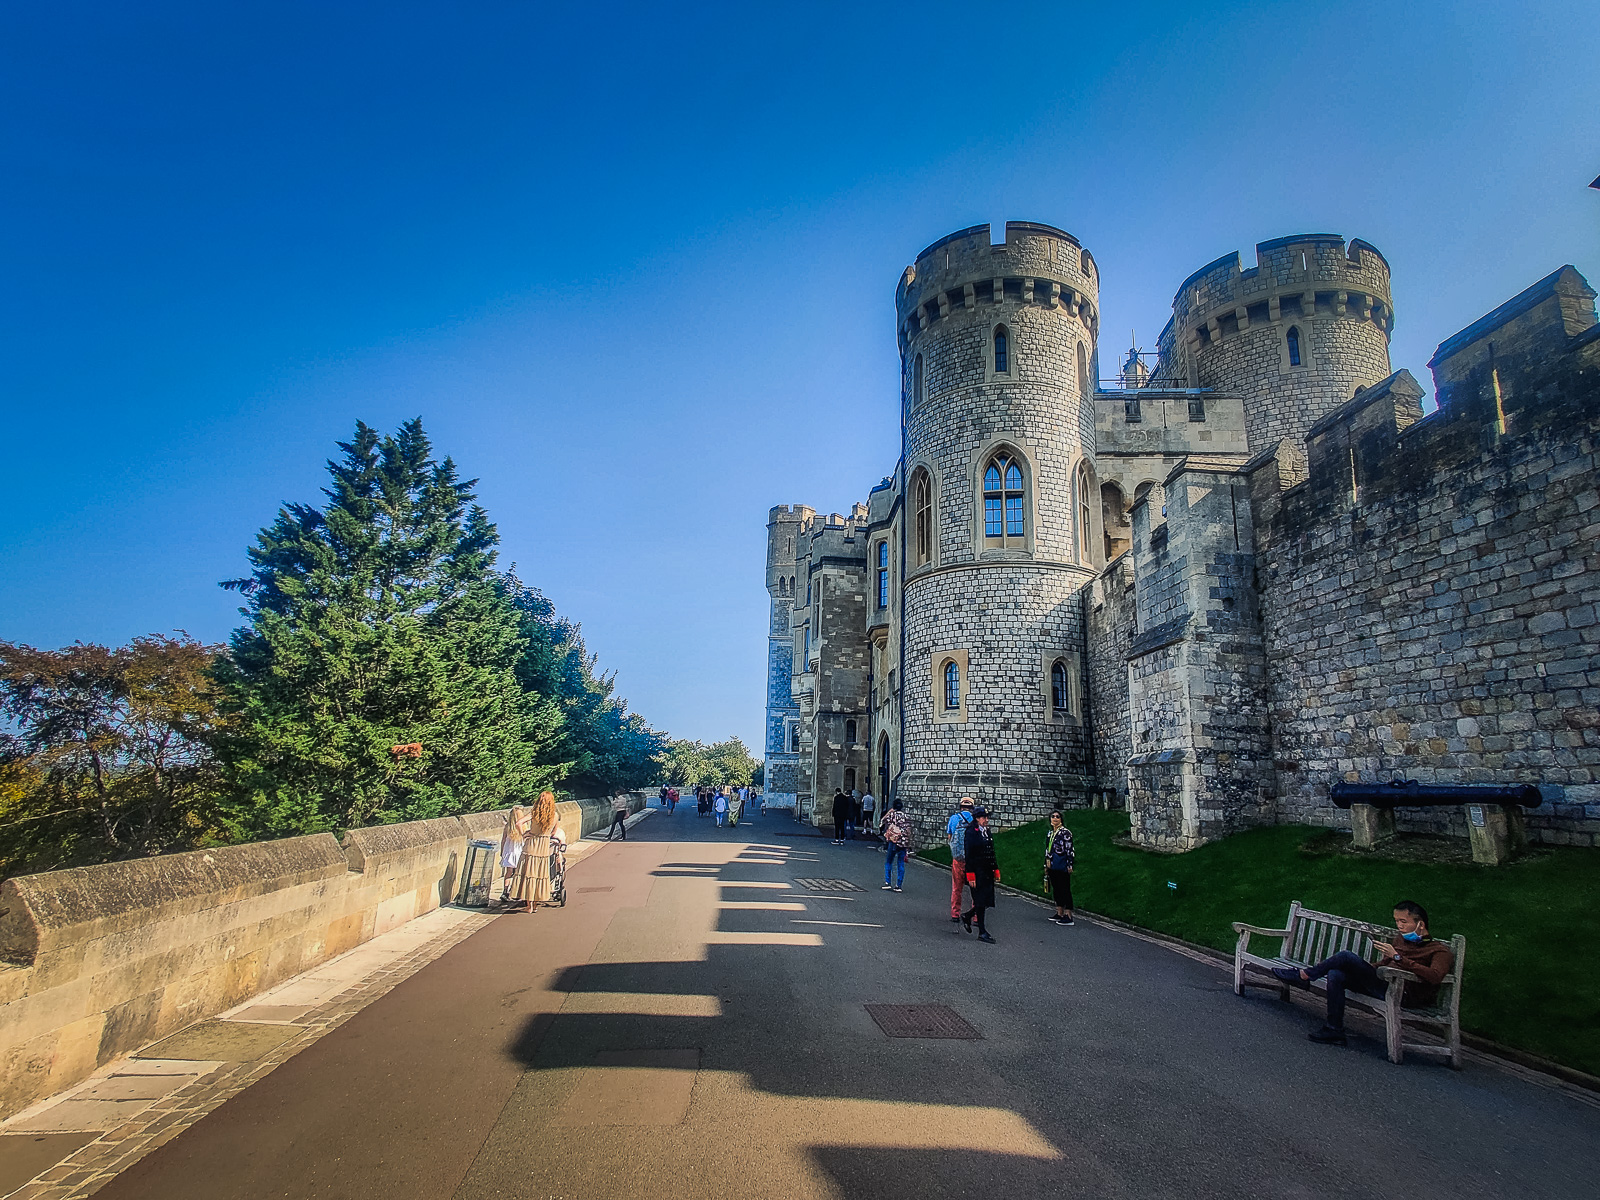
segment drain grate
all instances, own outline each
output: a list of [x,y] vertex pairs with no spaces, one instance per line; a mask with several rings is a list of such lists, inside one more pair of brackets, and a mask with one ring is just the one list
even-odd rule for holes
[[580,887],[575,890],[579,893],[602,893],[615,891],[613,886],[602,886],[598,887],[592,886],[590,887]]
[[793,880],[796,884],[809,890],[823,892],[863,891],[861,887],[848,880],[836,878],[816,878],[800,877]]
[[864,1006],[874,1020],[888,1037],[902,1038],[981,1040],[982,1034],[948,1006],[940,1004],[869,1004]]

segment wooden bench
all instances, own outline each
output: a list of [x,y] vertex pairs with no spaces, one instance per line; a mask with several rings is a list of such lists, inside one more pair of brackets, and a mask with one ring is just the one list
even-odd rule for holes
[[[1392,943],[1399,934],[1395,929],[1303,908],[1297,900],[1290,907],[1285,929],[1269,929],[1236,922],[1232,925],[1238,936],[1234,964],[1234,990],[1243,996],[1246,966],[1269,972],[1273,968],[1308,968],[1331,955],[1348,950],[1375,964],[1374,942]],[[1465,937],[1458,934],[1449,940],[1453,955],[1452,972],[1442,979],[1434,1005],[1427,1008],[1402,1008],[1403,984],[1419,979],[1413,973],[1389,965],[1375,968],[1388,985],[1382,997],[1370,997],[1350,989],[1346,993],[1346,1000],[1385,1017],[1389,1061],[1400,1064],[1406,1051],[1445,1058],[1451,1067],[1460,1069],[1459,992],[1465,954]],[[1402,1022],[1435,1029],[1445,1038],[1445,1045],[1402,1042]],[[1281,952],[1272,958],[1249,952],[1249,944],[1253,935],[1281,939]],[[1290,986],[1273,977],[1271,983],[1287,1001]],[[1309,986],[1326,991],[1325,981],[1317,980]]]

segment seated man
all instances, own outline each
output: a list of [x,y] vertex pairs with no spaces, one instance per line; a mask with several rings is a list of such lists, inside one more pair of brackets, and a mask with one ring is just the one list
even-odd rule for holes
[[1440,983],[1454,964],[1452,950],[1429,936],[1427,912],[1420,904],[1405,899],[1395,905],[1393,916],[1399,935],[1393,944],[1374,943],[1380,955],[1379,964],[1370,964],[1362,956],[1346,951],[1335,954],[1308,969],[1272,968],[1272,974],[1283,982],[1304,987],[1312,980],[1327,978],[1327,1019],[1323,1027],[1307,1035],[1312,1042],[1346,1045],[1344,1022],[1346,988],[1374,997],[1384,996],[1388,983],[1377,973],[1376,966],[1396,967],[1417,975],[1421,983],[1406,982],[1401,1000],[1404,1007],[1429,1007],[1435,1000]]

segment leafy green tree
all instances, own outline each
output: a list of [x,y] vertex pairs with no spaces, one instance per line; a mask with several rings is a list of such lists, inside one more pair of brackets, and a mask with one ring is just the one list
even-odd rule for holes
[[751,783],[761,764],[749,754],[741,739],[732,737],[709,745],[693,740],[672,740],[657,758],[657,781],[676,786],[743,786]]
[[552,602],[537,589],[522,582],[512,571],[499,577],[498,588],[518,614],[520,631],[527,645],[518,667],[518,678],[525,690],[552,698],[564,716],[558,756],[572,763],[564,788],[580,796],[599,796],[635,789],[653,781],[659,772],[655,759],[667,745],[665,736],[652,729],[638,713],[629,713],[626,702],[614,695],[614,675],[597,673],[596,657],[587,651],[578,625],[558,615]]
[[[238,722],[225,750],[237,793],[231,819],[237,835],[287,835],[486,809],[532,794],[564,777],[570,764],[554,756],[561,738],[562,712],[545,694],[524,689],[517,674],[527,647],[519,618],[492,573],[498,534],[450,459],[436,461],[419,419],[384,438],[362,422],[329,469],[325,506],[288,505],[248,552],[253,574],[225,584],[246,594],[245,626],[236,631],[219,674]],[[415,758],[398,748],[421,745]]]
[[159,853],[212,840],[216,834],[216,799],[223,785],[212,745],[225,726],[212,673],[218,650],[189,638],[152,636],[115,649],[83,642],[55,651],[0,641],[0,713],[12,728],[0,737],[0,868],[7,874]]

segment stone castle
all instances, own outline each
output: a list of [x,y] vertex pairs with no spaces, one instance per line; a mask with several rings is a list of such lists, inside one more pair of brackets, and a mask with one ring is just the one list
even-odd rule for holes
[[[1600,838],[1600,494],[1600,338],[1592,288],[1565,266],[1440,345],[1431,363],[1439,407],[1425,416],[1416,379],[1388,359],[1394,318],[1388,262],[1367,242],[1311,233],[1259,243],[1253,266],[1228,253],[1182,282],[1152,357],[1132,349],[1112,387],[1098,381],[1099,269],[1075,236],[1042,224],[1010,222],[999,245],[982,225],[937,240],[906,269],[894,294],[902,372],[900,461],[847,516],[782,505],[769,512],[766,581],[771,603],[766,751],[767,801],[825,821],[836,788],[904,799],[926,845],[959,795],[973,794],[1006,826],[1044,816],[1054,805],[1127,807],[1136,843],[1179,851],[1257,824],[1342,822],[1327,793],[1337,780],[1537,783],[1548,799],[1527,821],[1531,838],[1586,845]],[[1458,808],[1401,811],[1401,828],[1446,830],[1464,820]]]

